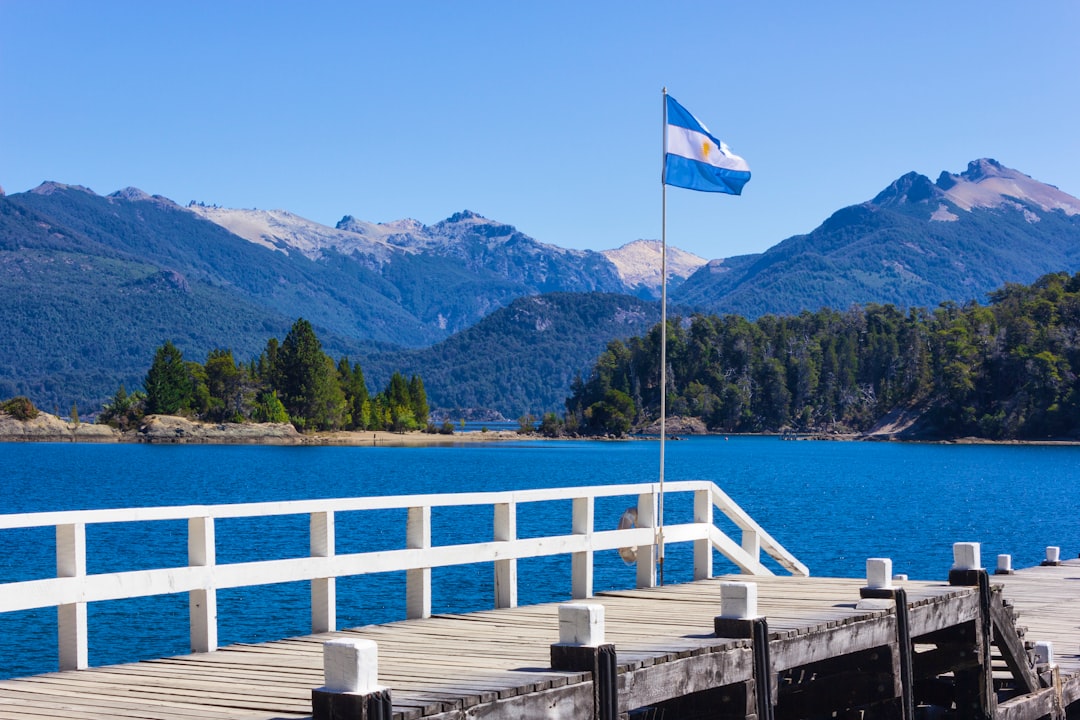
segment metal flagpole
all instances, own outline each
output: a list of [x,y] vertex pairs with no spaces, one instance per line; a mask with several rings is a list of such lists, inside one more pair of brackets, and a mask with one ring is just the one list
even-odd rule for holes
[[659,584],[664,586],[664,561],[665,553],[663,527],[664,521],[664,492],[666,425],[666,344],[667,326],[666,255],[666,184],[664,174],[667,150],[667,118],[666,87],[662,89],[663,112],[663,121],[662,134],[663,138],[662,169],[661,177],[662,184],[661,282],[662,286],[661,309],[660,394],[659,498],[657,511]]

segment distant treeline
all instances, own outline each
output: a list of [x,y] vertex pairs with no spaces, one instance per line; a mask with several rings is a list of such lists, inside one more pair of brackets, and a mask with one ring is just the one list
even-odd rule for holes
[[[1011,284],[989,294],[990,305],[945,303],[933,310],[917,308],[904,312],[891,305],[870,305],[841,312],[827,309],[788,317],[764,316],[753,322],[737,316],[702,315],[668,321],[668,415],[698,417],[712,430],[734,432],[858,432],[870,429],[895,410],[919,416],[915,430],[931,437],[976,436],[991,439],[1073,438],[1080,430],[1080,274],[1057,273],[1044,276],[1030,286]],[[655,419],[659,413],[659,324],[644,337],[610,343],[586,379],[577,379],[567,403],[566,427],[571,431],[620,434]]]
[[361,367],[344,356],[336,363],[324,351],[310,323],[298,318],[282,343],[272,337],[258,358],[239,364],[228,349],[211,350],[204,364],[184,359],[182,352],[169,341],[157,349],[143,384],[143,389],[129,394],[122,385],[97,419],[123,429],[134,427],[145,414],[182,414],[213,422],[292,422],[299,430],[410,430],[427,428],[429,408],[423,381],[417,374],[408,379],[395,372],[383,392],[370,396]]

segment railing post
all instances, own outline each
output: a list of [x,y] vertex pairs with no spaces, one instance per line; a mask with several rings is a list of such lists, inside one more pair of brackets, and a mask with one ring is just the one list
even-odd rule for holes
[[572,553],[572,598],[577,599],[585,599],[593,596],[593,582],[594,554],[591,548],[591,539],[594,529],[594,519],[595,497],[591,496],[574,498],[573,503],[572,532],[577,535],[585,535],[590,546],[587,551]]
[[[211,652],[217,649],[217,616],[216,589],[212,581],[206,587],[189,591],[189,609],[191,646],[192,652]],[[188,551],[189,565],[193,567],[212,567],[216,561],[214,521],[211,516],[188,518]]]
[[[59,666],[60,670],[84,669],[88,667],[87,607],[85,602],[57,605]],[[56,526],[56,555],[57,577],[86,578],[86,566],[85,523],[77,523]]]
[[744,528],[742,533],[741,544],[742,549],[752,558],[756,561],[760,563],[760,535],[756,530],[752,529]]
[[[712,578],[713,568],[712,543],[710,538],[706,537],[694,541],[693,576],[695,580]],[[694,522],[704,524],[707,530],[713,526],[713,505],[711,491],[707,489],[694,491]]]
[[[517,606],[517,564],[516,559],[495,560],[495,608],[508,608]],[[516,503],[497,503],[494,507],[494,541],[511,541],[516,539]]]
[[[406,612],[409,619],[431,617],[431,567],[407,570],[406,579]],[[406,536],[406,547],[413,549],[431,549],[431,506],[420,506],[408,508]]]
[[[657,550],[655,542],[646,545],[639,545],[637,552],[637,565],[636,584],[638,588],[656,587],[656,558]],[[657,512],[657,492],[640,493],[637,505],[637,527],[655,527]]]
[[[311,620],[313,633],[333,632],[336,628],[336,577],[331,577],[311,579]],[[333,557],[335,553],[335,520],[333,511],[310,513],[310,557]]]

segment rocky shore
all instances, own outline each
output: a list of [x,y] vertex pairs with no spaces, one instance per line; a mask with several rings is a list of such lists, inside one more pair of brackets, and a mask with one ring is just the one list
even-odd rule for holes
[[219,444],[375,446],[382,447],[451,445],[472,442],[485,442],[523,438],[516,433],[507,431],[458,433],[451,435],[435,435],[418,432],[402,433],[359,431],[347,431],[301,434],[290,423],[206,423],[175,416],[150,415],[144,418],[138,429],[123,432],[110,426],[71,422],[40,411],[33,419],[19,420],[5,413],[0,413],[0,442],[91,442],[106,443],[139,442],[155,444]]
[[80,442],[117,442],[122,439],[121,432],[108,426],[83,423],[72,423],[47,413],[39,412],[36,417],[26,420],[19,420],[5,413],[0,413],[0,441]]

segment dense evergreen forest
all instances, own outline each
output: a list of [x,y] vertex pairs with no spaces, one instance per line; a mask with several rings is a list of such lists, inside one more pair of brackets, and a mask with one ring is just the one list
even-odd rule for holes
[[[668,321],[668,415],[700,418],[711,430],[733,432],[864,432],[900,414],[917,419],[908,430],[908,437],[981,437],[991,439],[1074,438],[1080,436],[1080,274],[1047,274],[1029,286],[1009,284],[989,294],[989,305],[944,303],[934,310],[916,308],[903,312],[894,306],[873,304],[842,311],[824,309],[786,317],[766,315],[753,322],[738,316],[701,315]],[[643,337],[611,342],[586,379],[578,379],[566,404],[565,426],[569,431],[621,434],[658,418],[659,324]]]
[[343,356],[337,363],[325,353],[309,321],[298,319],[282,342],[272,337],[258,358],[247,363],[237,363],[230,349],[211,350],[204,364],[185,360],[181,351],[169,341],[157,349],[141,390],[129,394],[122,385],[97,420],[124,429],[135,427],[146,414],[181,414],[212,422],[291,422],[300,430],[405,430],[428,429],[428,403],[423,381],[417,374],[408,379],[399,373],[393,373],[385,389],[371,397],[360,365]]

